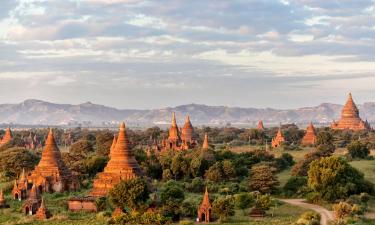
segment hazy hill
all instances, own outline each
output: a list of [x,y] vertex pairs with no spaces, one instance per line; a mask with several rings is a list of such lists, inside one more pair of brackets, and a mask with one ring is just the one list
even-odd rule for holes
[[[0,104],[0,123],[9,123],[31,125],[75,125],[80,124],[96,126],[101,126],[105,124],[116,124],[120,121],[125,120],[130,126],[147,126],[168,124],[169,123],[172,112],[176,112],[178,123],[182,124],[185,119],[185,115],[191,115],[191,119],[194,124],[223,125],[230,123],[235,126],[247,126],[255,125],[261,118],[266,125],[276,125],[280,123],[292,123],[305,124],[311,121],[318,123],[329,123],[333,120],[339,118],[342,105],[325,103],[318,106],[301,108],[297,109],[283,110],[268,108],[263,109],[200,105],[196,104],[183,105],[172,108],[157,109],[151,110],[142,110],[118,109],[95,104],[89,102],[77,105],[63,104],[58,104],[37,100],[27,100],[18,104]],[[375,103],[366,103],[362,105],[358,105],[362,118],[367,119],[371,122],[375,121]]]

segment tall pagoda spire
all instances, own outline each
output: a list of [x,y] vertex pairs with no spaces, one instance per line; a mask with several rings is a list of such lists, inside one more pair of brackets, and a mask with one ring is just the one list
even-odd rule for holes
[[212,208],[211,204],[209,200],[209,195],[207,187],[206,187],[202,202],[199,207],[198,210],[198,217],[200,222],[210,222],[211,220],[211,208]]
[[111,189],[122,180],[128,180],[143,175],[143,174],[135,158],[133,150],[130,148],[128,139],[126,134],[126,130],[125,123],[121,122],[116,144],[114,148],[110,154],[110,159],[105,168],[103,172],[99,173],[94,181],[93,188],[91,192],[91,196],[105,196],[110,189]]
[[8,128],[5,130],[5,133],[3,137],[0,142],[0,145],[3,145],[7,143],[12,140],[12,133],[10,127],[6,127]]
[[[190,118],[191,117],[187,116],[185,122],[183,129],[182,127],[181,138],[184,143],[184,144],[189,145],[193,143],[194,141],[194,129],[191,123]],[[186,146],[187,148],[191,146]]]
[[111,153],[114,149],[116,145],[117,141],[117,137],[118,136],[114,135],[112,144],[110,148],[110,156],[111,154]]
[[205,134],[203,143],[202,148],[203,149],[205,150],[209,148],[209,144],[208,135],[206,132]]
[[262,120],[259,120],[258,124],[257,129],[261,131],[264,130],[264,125]]
[[172,118],[171,127],[169,129],[169,141],[175,141],[173,142],[180,140],[180,136],[179,131],[176,120],[175,112],[172,113]]

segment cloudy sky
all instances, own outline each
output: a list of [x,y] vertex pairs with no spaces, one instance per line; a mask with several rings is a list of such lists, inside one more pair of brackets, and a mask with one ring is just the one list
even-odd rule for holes
[[88,101],[120,108],[156,108],[191,103],[251,107],[291,108],[316,105],[322,102],[343,103],[350,90],[358,102],[375,101],[375,0],[369,0],[159,0],[0,0],[0,103],[13,103],[33,98],[61,103],[80,103]]

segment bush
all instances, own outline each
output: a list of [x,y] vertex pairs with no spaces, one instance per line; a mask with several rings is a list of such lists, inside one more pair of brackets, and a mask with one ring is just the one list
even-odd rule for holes
[[213,208],[213,213],[217,215],[219,218],[220,222],[223,222],[227,220],[228,218],[229,217],[234,215],[235,214],[234,205],[234,199],[232,196],[228,196],[226,197],[220,197],[216,199],[213,203],[212,210]]
[[317,213],[312,211],[308,211],[304,213],[303,213],[297,221],[297,222],[292,225],[320,225],[320,218],[321,218],[320,214]]
[[251,174],[249,182],[250,190],[255,191],[259,191],[262,193],[270,193],[274,190],[275,190],[279,183],[275,175],[274,176],[275,169],[269,166],[265,165],[260,165],[256,166],[251,167]]
[[364,144],[359,141],[353,141],[352,143],[348,145],[347,150],[348,148],[348,152],[352,159],[353,158],[359,158],[363,159],[367,157],[370,153],[370,151],[366,144]]
[[22,148],[11,148],[0,152],[0,171],[9,179],[15,178],[17,175],[21,173],[24,168],[27,172],[33,169],[37,164],[39,160],[39,158],[37,155],[30,151]]
[[285,185],[284,184],[283,191],[286,196],[295,196],[302,192],[303,191],[307,185],[307,178],[302,176],[294,176],[290,177]]
[[265,194],[265,195],[258,194],[257,196],[256,194],[255,204],[255,208],[258,209],[266,211],[269,210],[272,204],[273,199],[272,198],[269,194]]
[[254,200],[252,195],[248,193],[243,193],[235,195],[235,207],[238,209],[243,210],[244,216],[245,214],[245,209],[249,208],[254,204]]

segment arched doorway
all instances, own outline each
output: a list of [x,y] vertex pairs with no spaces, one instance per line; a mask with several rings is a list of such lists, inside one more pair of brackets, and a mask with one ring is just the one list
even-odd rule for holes
[[25,208],[25,215],[29,215],[30,211],[29,207],[27,205]]
[[18,200],[19,198],[19,196],[17,192],[14,197],[15,200]]
[[38,188],[39,193],[41,194],[43,192],[43,188],[42,185],[39,185]]
[[204,222],[206,221],[206,217],[205,213],[202,213],[202,217],[201,221]]

